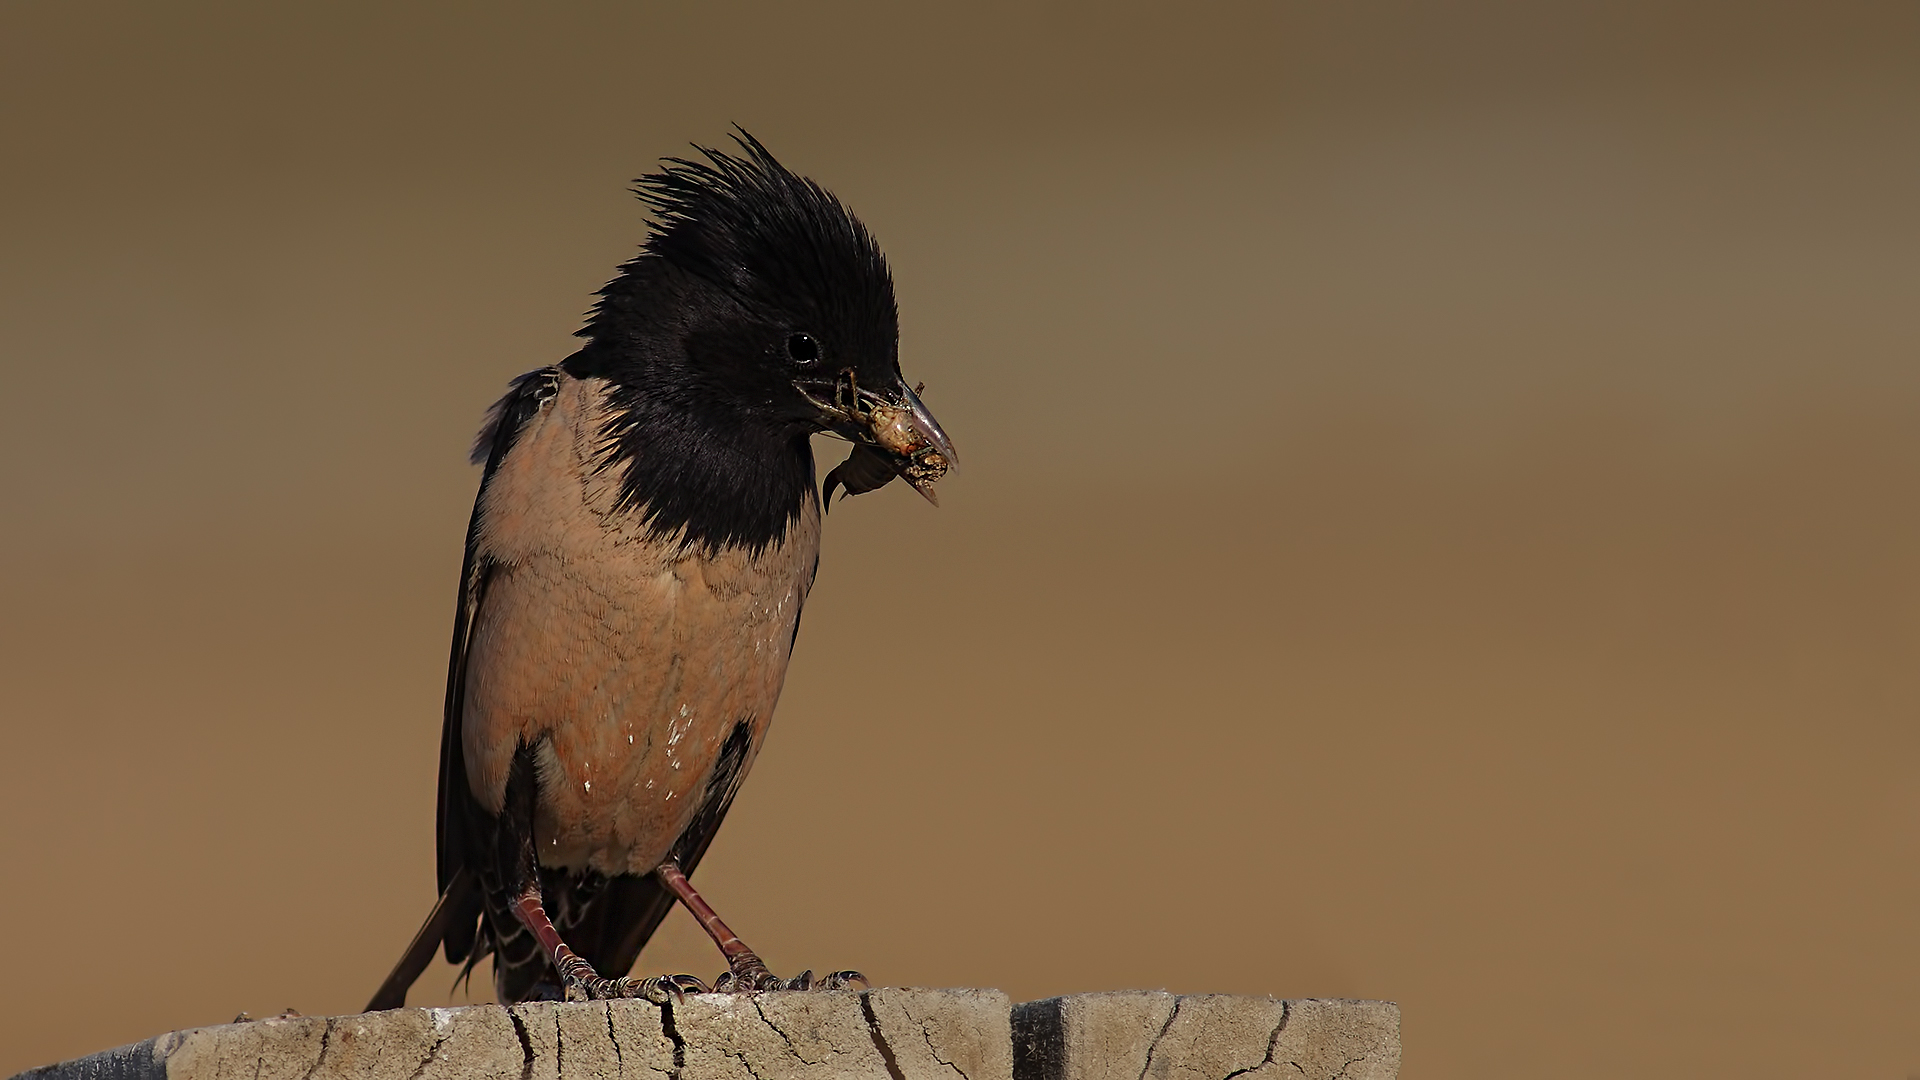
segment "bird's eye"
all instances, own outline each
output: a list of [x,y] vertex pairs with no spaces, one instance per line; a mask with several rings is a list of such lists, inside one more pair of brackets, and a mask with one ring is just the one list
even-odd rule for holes
[[786,346],[789,357],[796,363],[804,365],[817,362],[821,355],[819,345],[813,337],[805,333],[794,333],[787,338]]

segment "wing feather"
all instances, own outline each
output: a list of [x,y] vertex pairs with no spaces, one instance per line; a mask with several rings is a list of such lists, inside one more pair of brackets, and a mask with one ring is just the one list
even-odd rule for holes
[[449,962],[473,961],[485,903],[478,860],[488,857],[487,846],[474,844],[480,823],[466,782],[461,735],[464,689],[471,630],[484,603],[493,563],[480,548],[480,517],[487,486],[527,422],[558,393],[560,370],[549,366],[520,376],[490,411],[474,447],[473,460],[485,466],[467,534],[454,621],[444,708],[436,820],[438,900],[412,942],[368,1005],[368,1011],[401,1007],[410,986],[430,962],[433,951],[443,945]]
[[[481,515],[487,488],[524,426],[559,393],[560,369],[549,366],[518,377],[490,412],[471,454],[476,463],[484,462],[484,470],[467,532],[451,644],[443,718],[437,820],[437,873],[442,892],[456,881],[474,858],[492,855],[492,845],[474,845],[475,807],[468,787],[461,740],[467,667],[472,632],[484,603],[495,563],[480,546]],[[448,961],[458,963],[467,959],[478,931],[483,904],[479,889],[472,889],[450,911],[444,940]],[[470,872],[465,879],[473,882],[479,876]]]

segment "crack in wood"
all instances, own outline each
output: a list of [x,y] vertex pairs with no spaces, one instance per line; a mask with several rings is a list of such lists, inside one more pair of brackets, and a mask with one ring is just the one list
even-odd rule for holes
[[302,1080],[312,1080],[324,1063],[331,1048],[331,1037],[333,1033],[336,1021],[330,1018],[325,1021],[322,1035],[320,1049],[312,1065],[303,1076]]
[[885,1039],[871,1001],[872,991],[863,991],[859,995],[862,1010],[872,1043],[880,1054],[891,1080],[906,1080],[892,1049]]
[[1149,1045],[1148,1050],[1139,1075],[1139,1080],[1145,1080],[1152,1066],[1155,1053],[1180,1014],[1185,999],[1177,996],[1166,1020]]
[[534,1052],[524,1020],[516,1009],[508,1008],[507,1012],[521,1047],[523,1055],[523,1064],[521,1080],[531,1080],[534,1060]]
[[661,1020],[663,1032],[672,1044],[673,1050],[670,1076],[671,1080],[680,1080],[685,1067],[686,1043],[677,1028],[674,1004],[670,1001],[661,1006],[662,1012]]

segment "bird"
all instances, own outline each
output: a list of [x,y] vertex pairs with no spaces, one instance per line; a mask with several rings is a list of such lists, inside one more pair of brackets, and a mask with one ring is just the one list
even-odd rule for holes
[[[829,190],[785,168],[750,132],[735,126],[731,151],[696,145],[697,157],[671,157],[633,185],[652,218],[640,248],[597,293],[571,356],[518,377],[485,417],[470,458],[482,467],[460,574],[443,715],[437,818],[437,903],[367,1009],[395,1009],[439,949],[468,976],[489,955],[499,1001],[676,997],[708,988],[694,975],[628,976],[643,946],[676,901],[685,904],[727,959],[713,989],[740,992],[864,985],[857,971],[779,978],[725,924],[689,882],[760,750],[775,708],[819,561],[822,518],[837,486],[847,499],[902,477],[925,496],[956,461],[953,443],[900,372],[898,311],[890,267],[869,229]],[[823,432],[853,443],[849,457],[816,489],[811,436]]]

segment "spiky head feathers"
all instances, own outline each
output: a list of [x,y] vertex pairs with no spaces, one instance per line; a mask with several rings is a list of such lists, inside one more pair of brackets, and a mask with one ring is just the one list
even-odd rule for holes
[[[649,277],[647,262],[654,258],[726,296],[752,321],[782,325],[817,337],[828,357],[862,368],[879,361],[897,366],[898,317],[892,281],[884,256],[868,230],[840,201],[815,182],[787,170],[748,132],[737,130],[738,155],[697,146],[705,160],[667,159],[664,169],[637,179],[634,192],[654,212],[655,222],[641,255],[622,268],[624,277]],[[610,283],[582,335],[596,340],[618,320],[620,280]]]

